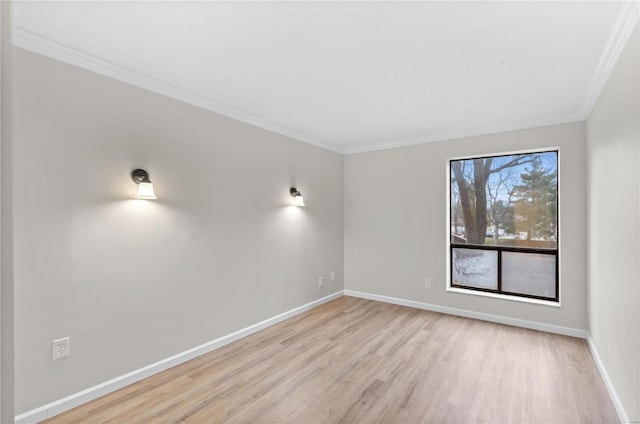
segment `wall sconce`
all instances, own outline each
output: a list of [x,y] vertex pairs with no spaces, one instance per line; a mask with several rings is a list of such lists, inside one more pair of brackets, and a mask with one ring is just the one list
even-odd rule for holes
[[153,185],[149,179],[149,175],[146,170],[140,169],[136,169],[131,173],[131,177],[134,182],[138,184],[138,189],[137,194],[133,197],[136,199],[157,199],[154,193]]
[[299,191],[294,187],[290,188],[290,193],[293,198],[293,205],[296,206],[305,206],[305,205],[302,193]]

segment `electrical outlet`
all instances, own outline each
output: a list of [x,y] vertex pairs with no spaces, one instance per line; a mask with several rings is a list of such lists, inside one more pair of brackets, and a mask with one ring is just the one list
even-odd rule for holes
[[424,280],[424,285],[425,289],[430,289],[431,287],[431,279],[428,278]]
[[323,287],[324,283],[324,279],[323,277],[319,277],[318,282],[319,287]]
[[56,360],[65,357],[69,356],[70,352],[70,338],[68,337],[59,339],[53,340],[52,345],[52,360]]
[[335,272],[331,272],[331,281],[335,281],[336,279],[336,274]]

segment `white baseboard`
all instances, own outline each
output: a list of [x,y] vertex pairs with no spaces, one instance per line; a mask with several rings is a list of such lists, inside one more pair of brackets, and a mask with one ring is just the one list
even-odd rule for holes
[[322,304],[343,296],[343,291],[341,290],[332,294],[288,311],[235,332],[157,362],[95,386],[19,415],[15,417],[15,424],[34,424],[54,416],[119,389],[195,358],[269,327],[280,322],[309,310]]
[[477,312],[431,304],[385,296],[349,290],[345,290],[344,295],[416,308],[453,315],[516,326],[586,339],[588,345],[597,367],[601,375],[617,413],[621,423],[630,423],[628,416],[622,404],[603,364],[600,358],[595,346],[588,332],[584,330],[548,324]]
[[526,320],[478,312],[432,304],[397,298],[361,292],[349,290],[345,290],[344,295],[405,306],[453,315],[498,323],[553,333],[588,339],[588,333],[584,330],[566,327]]
[[34,424],[54,416],[131,384],[207,353],[323,304],[344,295],[422,309],[442,313],[543,331],[586,339],[595,362],[606,386],[619,417],[622,423],[629,423],[628,417],[591,339],[588,333],[584,330],[478,312],[385,296],[349,290],[342,290],[332,294],[278,315],[240,330],[191,349],[82,391],[19,415],[15,417],[15,424]]
[[594,343],[590,336],[587,339],[588,345],[597,367],[608,391],[613,404],[619,417],[621,423],[630,423],[630,420],[615,389],[603,363],[598,353]]

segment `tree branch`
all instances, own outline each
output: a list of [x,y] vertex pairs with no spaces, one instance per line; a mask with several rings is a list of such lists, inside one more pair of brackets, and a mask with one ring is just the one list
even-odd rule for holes
[[532,154],[526,154],[528,155],[523,155],[516,158],[496,168],[490,170],[489,173],[491,174],[502,171],[504,169],[533,162],[535,160],[535,156]]

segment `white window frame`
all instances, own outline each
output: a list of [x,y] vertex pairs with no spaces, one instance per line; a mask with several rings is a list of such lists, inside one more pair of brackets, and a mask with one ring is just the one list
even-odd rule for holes
[[[558,308],[562,307],[562,263],[561,246],[562,240],[561,209],[561,150],[559,146],[547,147],[490,153],[479,153],[472,155],[468,155],[451,157],[446,159],[445,167],[446,183],[445,223],[446,255],[445,265],[446,285],[446,292],[451,293],[484,297],[510,301],[534,304]],[[558,257],[557,266],[557,277],[558,281],[557,288],[557,301],[539,299],[500,293],[495,293],[463,288],[452,286],[451,265],[451,161],[490,157],[495,156],[503,156],[524,154],[531,153],[544,153],[546,152],[557,152],[557,189],[558,195],[557,199],[558,203],[557,208],[558,233],[557,252]]]

